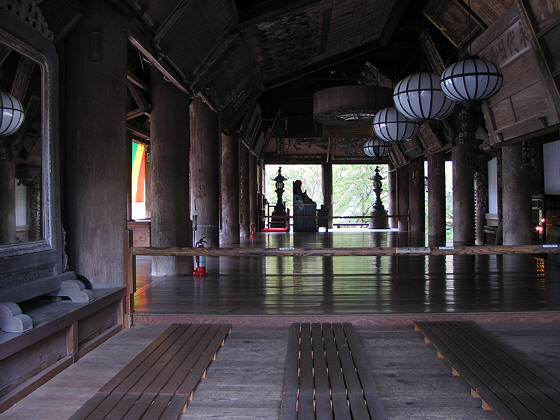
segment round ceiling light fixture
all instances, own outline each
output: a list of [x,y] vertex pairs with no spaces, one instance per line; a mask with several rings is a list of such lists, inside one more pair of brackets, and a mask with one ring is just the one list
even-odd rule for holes
[[442,90],[447,97],[455,101],[462,102],[467,102],[487,99],[497,93],[501,87],[503,82],[503,76],[498,66],[491,62],[480,58],[476,56],[470,56],[461,61],[454,63],[446,69],[441,76],[440,83]]
[[388,156],[392,147],[391,143],[385,141],[377,138],[370,138],[365,141],[363,148],[365,154],[371,157],[376,158],[382,158]]
[[395,107],[386,107],[381,110],[375,115],[372,126],[375,134],[379,138],[388,142],[401,142],[408,141],[418,133],[421,123],[407,118],[403,115],[399,113]]
[[8,136],[15,133],[22,125],[24,118],[24,111],[21,102],[11,94],[4,92],[0,92],[0,137]]
[[324,89],[315,93],[313,100],[313,114],[314,120],[322,124],[337,126],[367,127],[371,125],[377,111],[391,103],[391,89],[378,86],[351,85],[349,86],[342,86]]
[[399,112],[408,118],[417,121],[429,121],[443,119],[452,113],[455,103],[443,93],[440,82],[440,77],[434,73],[420,72],[408,76],[400,81],[395,87],[393,94],[393,98],[395,106]]

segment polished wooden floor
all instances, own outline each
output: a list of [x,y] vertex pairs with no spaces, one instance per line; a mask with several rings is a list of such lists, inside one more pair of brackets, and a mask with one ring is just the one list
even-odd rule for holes
[[[208,276],[151,276],[151,257],[137,257],[137,289],[134,300],[134,321],[137,325],[183,321],[211,321],[216,317],[230,317],[235,325],[251,325],[250,319],[257,325],[286,325],[294,321],[322,319],[331,320],[342,318],[359,324],[406,323],[420,316],[461,316],[476,320],[482,314],[492,322],[505,322],[505,314],[518,322],[521,313],[529,320],[560,320],[560,265],[546,256],[519,255],[401,256],[288,257],[207,257]],[[256,238],[244,241],[240,247],[275,248],[317,248],[409,246],[425,246],[425,237],[390,231],[345,231],[341,229],[332,232],[306,233],[259,233]]]

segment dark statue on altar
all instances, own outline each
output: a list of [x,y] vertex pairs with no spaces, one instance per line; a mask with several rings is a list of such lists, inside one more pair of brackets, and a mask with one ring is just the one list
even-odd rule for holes
[[388,221],[388,217],[387,212],[384,207],[380,197],[382,190],[382,184],[381,182],[383,178],[380,176],[378,167],[375,168],[375,175],[371,179],[373,182],[374,187],[374,191],[376,195],[376,200],[373,208],[371,212],[371,218],[368,227],[370,229],[389,229]]

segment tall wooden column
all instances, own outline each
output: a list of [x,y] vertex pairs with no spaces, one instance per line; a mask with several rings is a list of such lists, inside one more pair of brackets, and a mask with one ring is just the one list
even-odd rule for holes
[[249,177],[249,150],[242,143],[240,150],[240,216],[240,237],[250,237],[250,201],[249,190],[250,186]]
[[475,245],[484,245],[484,226],[486,222],[485,214],[488,212],[488,167],[486,162],[480,166],[475,173],[475,188],[476,200],[475,223]]
[[398,184],[397,188],[398,206],[398,215],[401,216],[398,220],[398,231],[409,231],[409,221],[408,217],[409,211],[409,165],[405,165],[397,168],[397,180]]
[[474,217],[474,180],[473,169],[468,166],[467,159],[467,150],[464,144],[458,143],[452,147],[453,171],[453,240],[455,244],[464,245],[474,245],[475,240]]
[[411,232],[425,232],[425,199],[424,176],[424,160],[415,160],[410,163],[409,194],[410,222],[410,226],[409,228]]
[[[166,80],[156,69],[152,67],[151,88],[152,107],[150,124],[151,142],[151,170],[150,175],[151,189],[151,245],[155,247],[183,247],[192,246],[192,235],[189,204],[189,118],[188,114],[190,98]],[[190,274],[193,269],[193,257],[153,257],[152,262],[152,274],[159,275]]]
[[122,234],[126,228],[131,150],[131,143],[126,134],[127,84],[127,37],[122,28],[122,17],[109,1],[89,1],[88,12],[67,38],[65,74],[66,84],[64,103],[66,130],[62,130],[67,162],[63,179],[66,183],[64,227],[67,233],[67,244],[70,268],[88,279],[95,288],[123,286],[124,273],[123,268],[124,254]]
[[204,235],[207,239],[206,247],[219,247],[219,169],[218,164],[220,155],[218,145],[219,136],[217,115],[204,103],[200,97],[196,97],[191,101],[190,110],[191,148],[190,153],[191,197],[191,215],[197,217],[197,229],[194,240],[198,241]]
[[254,225],[255,232],[257,231],[258,209],[257,195],[258,191],[257,168],[257,158],[252,152],[249,155],[249,222],[250,226]]
[[[389,164],[388,169],[388,215],[393,216],[398,214],[398,202],[396,193],[397,191],[397,180],[396,171],[393,166],[394,165]],[[396,217],[389,217],[389,226],[392,228],[398,228],[398,221]]]
[[522,144],[518,143],[508,146],[502,147],[502,190],[503,222],[503,245],[526,245],[531,244],[532,231],[531,216],[531,185],[530,166],[522,164]]
[[222,135],[221,174],[221,200],[222,210],[220,244],[240,244],[239,206],[239,152],[240,144],[238,134],[233,134],[228,136]]
[[445,245],[446,233],[446,207],[445,174],[445,157],[444,153],[438,153],[428,156],[428,241],[430,245],[437,246]]
[[[0,239],[0,245],[11,244],[16,243],[16,237],[15,184],[15,162],[9,155],[8,151],[5,149],[0,151]],[[1,148],[1,140],[0,143]]]
[[322,184],[323,202],[325,207],[328,211],[328,229],[333,229],[333,207],[332,203],[333,187],[333,182],[332,163],[322,163]]

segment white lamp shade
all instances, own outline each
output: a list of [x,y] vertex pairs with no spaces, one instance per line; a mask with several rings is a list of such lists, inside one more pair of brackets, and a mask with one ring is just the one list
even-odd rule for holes
[[401,142],[408,141],[418,133],[421,123],[409,119],[399,113],[395,107],[387,107],[376,113],[372,126],[375,134],[379,138],[388,142]]
[[375,138],[367,140],[364,144],[363,148],[366,155],[376,158],[381,158],[387,156],[390,152],[391,148],[391,144],[383,140]]
[[24,114],[22,106],[19,100],[9,93],[4,92],[0,92],[0,136],[8,136],[16,132],[20,127],[24,119]]
[[491,62],[475,57],[470,57],[453,64],[444,71],[441,77],[441,87],[445,95],[451,99],[456,101],[463,102],[486,99],[494,95],[501,88],[503,80],[503,76],[498,66]]
[[455,103],[444,94],[441,88],[440,81],[440,77],[432,73],[423,72],[410,75],[399,82],[395,87],[393,94],[393,98],[395,106],[399,112],[408,118],[417,121],[426,121],[442,119],[450,115]]

